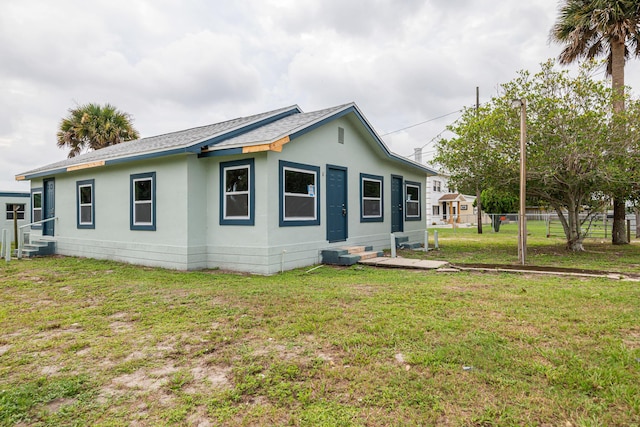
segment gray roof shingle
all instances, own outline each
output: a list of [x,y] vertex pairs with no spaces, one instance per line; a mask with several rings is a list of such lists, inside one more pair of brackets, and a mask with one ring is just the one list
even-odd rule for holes
[[26,172],[20,175],[26,176],[44,172],[51,171],[92,162],[112,160],[153,153],[186,148],[237,129],[289,111],[300,112],[299,106],[291,106],[251,116],[237,118],[222,122],[175,132],[129,141],[107,147],[37,168]]
[[283,137],[291,134],[298,130],[306,127],[327,117],[340,110],[354,104],[346,104],[312,112],[292,115],[258,128],[254,130],[223,141],[215,145],[215,149],[243,146],[272,142]]
[[109,164],[149,157],[173,154],[189,151],[198,151],[206,145],[210,146],[204,151],[233,150],[242,147],[272,143],[286,136],[293,138],[311,130],[317,125],[345,114],[353,113],[368,131],[387,157],[423,171],[430,175],[436,174],[432,170],[418,163],[390,152],[388,148],[354,103],[349,103],[304,114],[296,105],[259,114],[214,124],[121,143],[28,171],[18,176],[17,179],[27,179],[59,173],[96,162],[104,162],[99,164]]

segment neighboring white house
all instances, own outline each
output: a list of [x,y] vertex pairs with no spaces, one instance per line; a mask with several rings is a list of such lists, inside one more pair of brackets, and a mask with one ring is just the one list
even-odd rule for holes
[[168,134],[126,142],[25,172],[15,179],[30,181],[33,206],[30,218],[37,219],[36,208],[44,219],[55,218],[30,233],[55,242],[57,254],[117,260],[138,264],[180,269],[220,268],[264,274],[318,263],[321,250],[346,245],[366,245],[378,250],[390,248],[390,232],[402,233],[420,241],[426,226],[424,191],[425,177],[436,173],[421,164],[391,153],[356,105],[352,103],[305,114],[296,106]]
[[449,187],[448,176],[439,171],[438,174],[433,176],[428,176],[426,180],[426,208],[427,226],[448,224],[452,222],[461,223],[473,224],[477,223],[476,211],[473,205],[476,198],[475,196],[459,194],[454,189]]
[[30,223],[30,215],[31,209],[30,194],[27,192],[20,192],[10,191],[8,192],[0,192],[0,234],[2,229],[6,230],[11,241],[13,242],[14,238],[14,217],[17,217],[19,227],[20,226]]

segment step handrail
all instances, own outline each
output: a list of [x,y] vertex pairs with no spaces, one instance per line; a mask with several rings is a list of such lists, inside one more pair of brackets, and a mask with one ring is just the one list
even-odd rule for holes
[[19,232],[17,250],[17,258],[20,259],[22,258],[22,253],[24,241],[24,233],[23,229],[35,225],[43,224],[50,221],[58,219],[57,215],[56,217],[47,218],[43,220],[37,221],[17,227],[19,228]]

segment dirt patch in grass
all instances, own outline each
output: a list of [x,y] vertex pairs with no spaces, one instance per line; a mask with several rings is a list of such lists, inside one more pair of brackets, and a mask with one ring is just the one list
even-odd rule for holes
[[61,409],[64,406],[71,405],[77,403],[77,399],[65,398],[57,398],[44,405],[44,409],[49,412],[54,413]]
[[623,338],[622,340],[625,346],[633,350],[640,348],[640,329],[632,329],[623,333]]
[[0,348],[0,356],[1,356],[8,352],[12,347],[11,345],[7,344],[5,345],[1,345]]

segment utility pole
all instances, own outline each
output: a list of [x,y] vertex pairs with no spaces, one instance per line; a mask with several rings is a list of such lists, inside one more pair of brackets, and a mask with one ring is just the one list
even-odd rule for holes
[[[481,194],[481,190],[478,182],[476,182],[476,195],[477,217],[477,230],[478,234],[483,234],[482,225],[482,211]],[[476,87],[476,118],[478,117],[479,107],[479,87]]]

